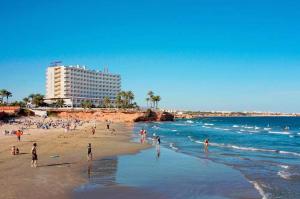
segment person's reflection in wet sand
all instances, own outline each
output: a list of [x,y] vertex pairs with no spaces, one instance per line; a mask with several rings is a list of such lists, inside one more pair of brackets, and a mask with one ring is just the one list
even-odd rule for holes
[[89,162],[88,165],[88,171],[87,169],[88,175],[88,179],[91,179],[92,167],[92,162]]
[[160,145],[158,143],[156,146],[156,153],[157,157],[156,155],[157,159],[160,157]]

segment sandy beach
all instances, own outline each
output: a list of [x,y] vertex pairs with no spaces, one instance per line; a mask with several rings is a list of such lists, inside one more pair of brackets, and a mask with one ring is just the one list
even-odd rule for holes
[[[107,130],[105,123],[97,122],[95,135],[92,135],[91,128],[95,123],[90,122],[85,124],[77,129],[72,131],[66,132],[62,128],[54,129],[25,129],[20,143],[14,135],[4,136],[0,136],[1,145],[0,146],[0,185],[1,187],[0,198],[10,199],[33,198],[31,199],[40,198],[46,199],[55,198],[63,199],[72,197],[70,195],[73,189],[81,184],[86,183],[86,179],[81,170],[88,165],[87,158],[87,147],[88,143],[92,143],[93,155],[95,160],[103,157],[124,154],[135,153],[150,146],[146,144],[139,144],[130,142],[132,131],[132,125],[123,123],[112,123],[111,128],[115,129],[116,135]],[[38,168],[31,168],[30,164],[31,160],[31,147],[35,141],[38,146],[37,150],[38,156]],[[20,155],[11,155],[10,151],[12,146],[17,146],[20,150]],[[13,128],[16,130],[20,127],[16,126],[3,125],[0,128],[1,133],[5,130]]]

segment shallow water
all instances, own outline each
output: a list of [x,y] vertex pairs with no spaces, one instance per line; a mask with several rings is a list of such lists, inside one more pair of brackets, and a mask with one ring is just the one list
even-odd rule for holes
[[[114,192],[121,192],[122,198],[143,198],[190,199],[225,199],[229,198],[252,199],[260,198],[259,193],[254,189],[253,185],[246,180],[238,171],[224,165],[215,163],[211,161],[175,152],[169,149],[164,148],[160,148],[158,157],[158,149],[154,147],[134,155],[128,155],[103,159],[98,161],[94,161],[88,169],[89,182],[75,190],[75,199],[84,198],[96,198],[100,195],[104,198],[117,198]],[[119,190],[120,185],[130,190],[133,188],[136,191]],[[141,195],[141,189],[143,194]]]
[[[300,117],[241,117],[225,118],[219,117],[217,118],[205,118],[189,120],[179,120],[175,122],[159,123],[141,123],[136,125],[135,130],[137,138],[139,129],[143,128],[147,129],[149,135],[155,134],[160,136],[162,141],[162,145],[181,153],[196,157],[200,157],[212,160],[229,166],[241,172],[253,185],[260,193],[263,198],[300,198]],[[203,146],[203,141],[208,138],[210,139],[209,151],[205,152]]]

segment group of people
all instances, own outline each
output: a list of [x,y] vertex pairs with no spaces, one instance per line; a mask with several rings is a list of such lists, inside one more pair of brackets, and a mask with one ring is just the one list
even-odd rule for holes
[[[54,119],[47,120],[44,118],[40,120],[39,118],[39,120],[35,118],[36,119],[23,119],[15,120],[15,119],[4,122],[1,123],[1,125],[7,124],[10,125],[18,125],[22,131],[26,129],[32,128],[41,129],[61,128],[62,128],[67,132],[70,130],[77,130],[75,129],[79,126],[81,126],[86,122],[77,119],[73,119],[67,120],[60,119],[52,120]],[[17,132],[14,130],[10,131],[6,130],[4,130],[3,134],[6,135],[13,135]]]

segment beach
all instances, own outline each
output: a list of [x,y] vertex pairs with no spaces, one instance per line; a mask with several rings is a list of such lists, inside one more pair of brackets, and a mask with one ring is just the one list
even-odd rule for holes
[[[39,129],[33,125],[26,127],[19,143],[15,135],[0,135],[0,183],[1,189],[0,198],[11,199],[35,198],[80,199],[86,198],[93,199],[101,197],[114,199],[118,198],[133,199],[137,198],[156,199],[183,198],[223,199],[231,198],[235,199],[278,198],[298,198],[299,172],[299,150],[293,145],[299,142],[299,118],[202,118],[190,120],[179,120],[171,122],[122,123],[112,122],[108,131],[107,122],[91,121],[72,121],[71,125],[78,124],[75,130],[63,128],[70,121],[59,118],[49,118],[45,120],[35,117],[30,119],[35,122]],[[30,151],[33,144],[37,142],[38,168],[30,168],[31,155]],[[5,130],[19,129],[25,125],[11,124],[5,124],[0,127],[1,133]],[[141,129],[146,129],[148,133],[147,141],[142,143],[139,133]],[[87,161],[88,143],[92,144],[93,161]],[[10,149],[14,145],[20,149],[20,155],[10,155]],[[151,138],[157,135],[161,137],[161,145],[156,145]],[[208,150],[204,151],[203,142],[205,138],[210,138]],[[280,129],[289,125],[289,131]],[[96,126],[95,136],[91,131]],[[270,139],[274,144],[269,143]]]
[[[82,173],[82,169],[88,165],[87,158],[87,147],[88,143],[92,143],[92,150],[94,159],[99,159],[103,157],[124,154],[135,153],[150,146],[146,144],[139,144],[131,142],[132,130],[132,124],[120,123],[111,123],[111,129],[115,129],[116,135],[107,130],[105,122],[97,122],[95,136],[91,132],[91,127],[95,125],[94,121],[82,125],[75,130],[65,132],[63,128],[51,129],[25,129],[24,134],[21,138],[21,142],[18,143],[16,135],[0,136],[0,187],[1,185],[0,198],[6,199],[41,198],[45,199],[56,198],[60,199],[69,198],[74,188],[88,181]],[[31,156],[31,148],[33,144],[37,142],[38,168],[30,168]],[[2,125],[0,129],[1,132],[10,128],[17,130],[20,126],[16,125]],[[13,145],[20,149],[20,155],[12,156],[10,150]]]

